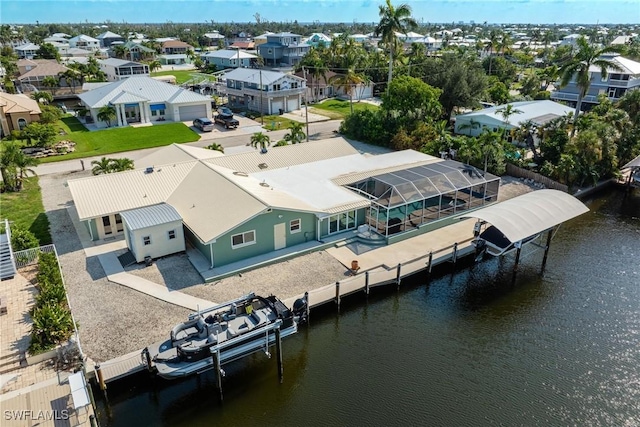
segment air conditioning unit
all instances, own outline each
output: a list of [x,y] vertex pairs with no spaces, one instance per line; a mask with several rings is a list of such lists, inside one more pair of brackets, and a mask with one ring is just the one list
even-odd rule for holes
[[272,212],[272,208],[268,208],[266,211],[266,213],[271,213]]

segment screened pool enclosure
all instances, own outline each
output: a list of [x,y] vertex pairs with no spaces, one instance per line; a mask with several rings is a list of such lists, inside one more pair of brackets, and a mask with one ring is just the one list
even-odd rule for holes
[[449,160],[423,165],[370,177],[346,186],[371,200],[371,206],[367,213],[367,223],[380,234],[387,236],[416,228],[420,225],[468,210],[480,207],[497,201],[500,178],[490,174],[485,174],[472,166]]

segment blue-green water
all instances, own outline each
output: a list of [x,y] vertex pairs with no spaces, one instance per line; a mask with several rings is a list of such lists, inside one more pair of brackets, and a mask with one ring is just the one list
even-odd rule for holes
[[640,190],[624,198],[624,193],[612,190],[587,202],[592,211],[564,225],[553,240],[545,275],[539,276],[542,253],[523,258],[515,285],[511,285],[512,258],[489,261],[449,274],[444,270],[427,285],[424,274],[405,281],[399,293],[391,288],[373,293],[367,300],[362,294],[345,299],[339,317],[333,305],[312,313],[311,324],[284,341],[284,384],[278,382],[275,360],[260,354],[226,367],[223,404],[218,402],[211,372],[179,382],[150,379],[146,373],[109,388],[110,406],[99,400],[100,426],[319,425],[361,426],[372,425],[479,426],[483,425],[562,426],[640,426]]

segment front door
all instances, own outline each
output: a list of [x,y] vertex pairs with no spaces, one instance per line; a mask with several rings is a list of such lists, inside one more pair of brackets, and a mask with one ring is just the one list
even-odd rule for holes
[[274,224],[274,250],[278,250],[286,247],[286,230],[285,223]]
[[110,235],[112,234],[111,221],[111,220],[110,216],[103,216],[102,219],[102,221],[104,233],[105,236]]

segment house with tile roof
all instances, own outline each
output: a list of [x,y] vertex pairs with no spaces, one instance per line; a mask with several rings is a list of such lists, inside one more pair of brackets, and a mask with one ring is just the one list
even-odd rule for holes
[[147,123],[160,120],[172,122],[190,121],[200,117],[211,117],[211,98],[199,94],[146,76],[134,76],[111,83],[104,84],[78,95],[83,105],[88,109],[93,120],[99,128],[108,127],[107,123],[98,120],[98,113],[101,107],[111,104],[116,110],[117,121],[114,126],[126,126],[132,123]]
[[[340,241],[352,242],[363,224],[379,245],[413,236],[455,222],[462,214],[497,201],[499,177],[481,173],[466,165],[408,150],[372,156],[361,154],[342,137],[274,148],[264,153],[257,151],[228,155],[213,152],[208,156],[204,149],[175,145],[161,149],[149,157],[136,161],[136,170],[72,180],[68,182],[78,216],[95,241],[129,233],[127,243],[137,238],[137,245],[153,246],[158,238],[162,244],[178,233],[176,221],[180,218],[190,260],[206,281],[219,276],[221,267],[231,271],[264,261],[265,257],[277,257],[325,247]],[[144,224],[136,228],[153,227],[157,237],[128,230],[127,217]],[[151,206],[158,211],[144,215]],[[171,161],[160,165],[163,159]]]
[[0,92],[0,122],[1,132],[0,136],[4,137],[10,135],[13,130],[21,130],[30,123],[35,121],[39,121],[41,112],[39,105],[36,101],[23,94],[17,94],[17,95]]
[[[63,73],[70,69],[54,60],[38,59],[29,60],[24,59],[16,61],[20,73],[18,79],[21,84],[26,86],[31,85],[38,90],[45,90],[49,89],[42,84],[45,78],[52,77],[58,80],[58,74]],[[64,79],[60,83],[61,87],[68,87]]]

